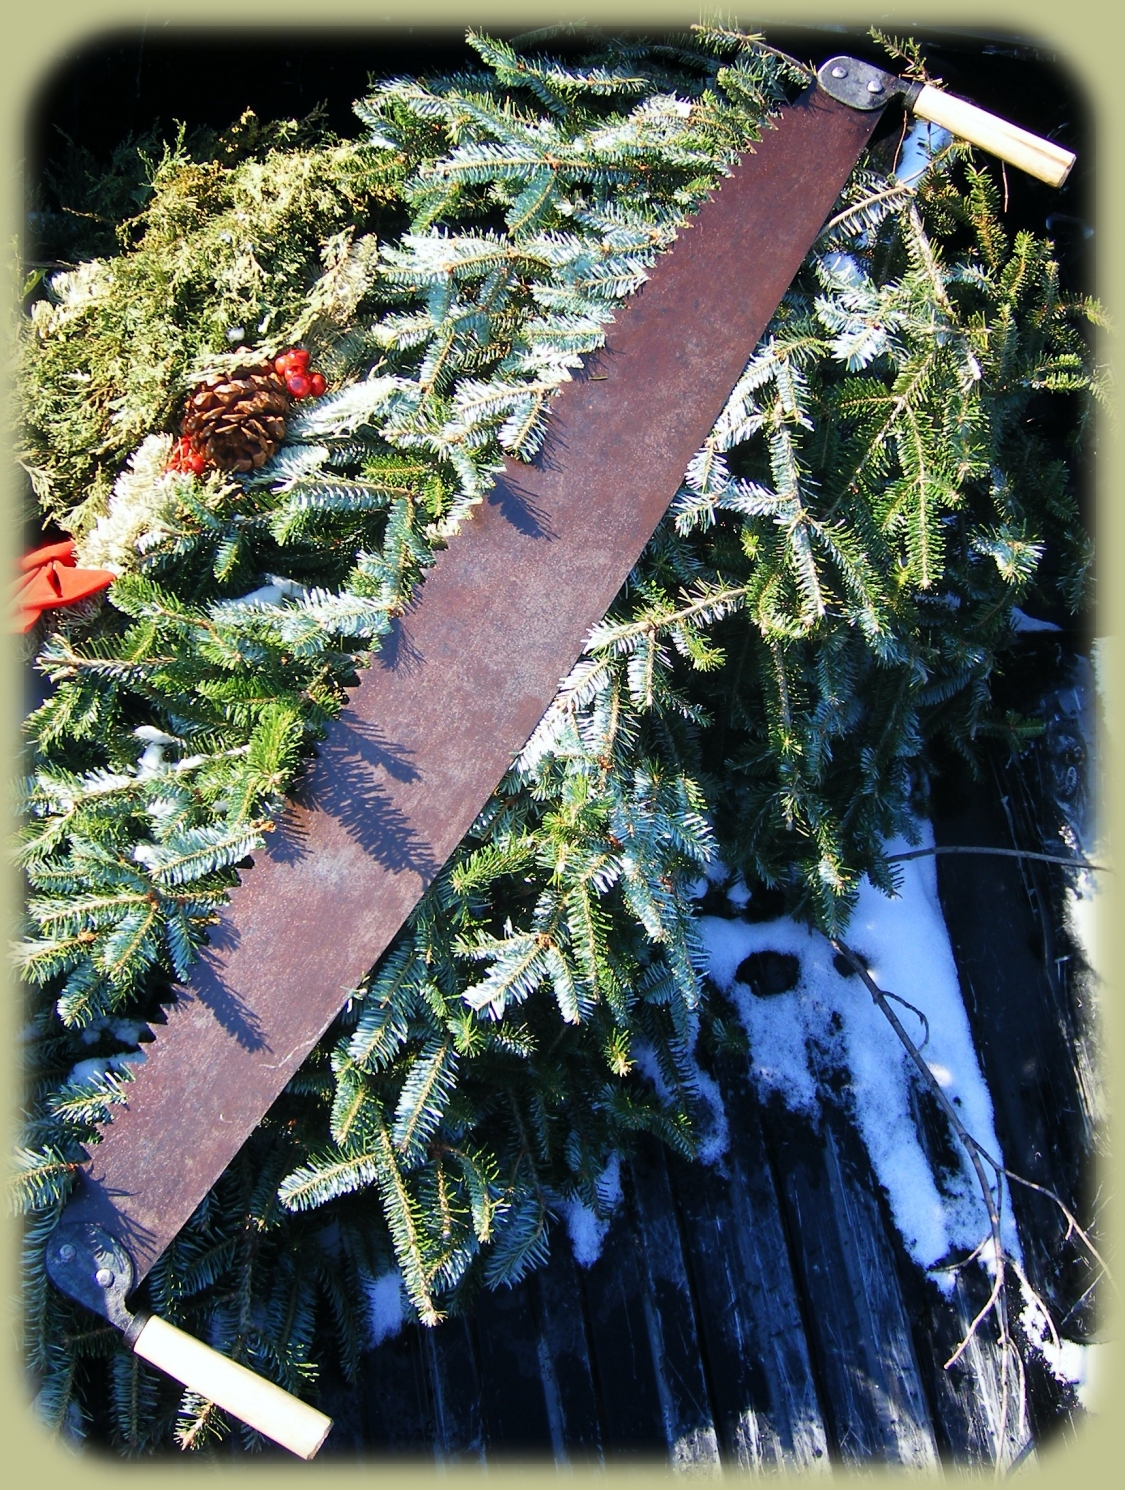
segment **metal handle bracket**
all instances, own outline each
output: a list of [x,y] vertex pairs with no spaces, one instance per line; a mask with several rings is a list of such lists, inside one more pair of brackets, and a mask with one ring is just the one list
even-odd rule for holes
[[818,83],[822,90],[837,101],[851,107],[866,111],[880,109],[896,98],[901,98],[907,108],[911,108],[921,91],[923,84],[898,77],[861,60],[845,56],[838,56],[830,59],[822,65],[817,74]]
[[862,61],[840,55],[825,62],[818,72],[818,87],[836,101],[859,111],[879,110],[894,98],[901,98],[908,110],[981,148],[1056,188],[1064,184],[1075,161],[1074,154],[1048,139],[1041,138],[966,101],[933,86],[900,78]]
[[131,1259],[122,1245],[103,1228],[90,1222],[61,1223],[52,1235],[46,1251],[46,1270],[52,1282],[63,1292],[105,1318],[122,1332],[132,1347],[148,1316],[130,1311],[126,1305],[126,1298],[133,1285],[134,1271]]
[[48,1276],[60,1290],[100,1315],[122,1331],[133,1352],[299,1456],[310,1460],[318,1451],[332,1426],[331,1419],[295,1396],[159,1318],[129,1310],[125,1301],[136,1277],[133,1262],[122,1243],[95,1222],[62,1222],[51,1237],[45,1254]]

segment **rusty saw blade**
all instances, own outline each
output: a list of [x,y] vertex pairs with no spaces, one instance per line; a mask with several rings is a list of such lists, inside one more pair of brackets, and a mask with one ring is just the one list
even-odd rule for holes
[[416,905],[529,737],[656,528],[865,146],[881,110],[838,103],[815,85],[781,114],[677,238],[609,328],[606,344],[554,398],[547,441],[532,465],[509,460],[493,491],[441,553],[409,611],[396,623],[316,755],[268,844],[236,887],[187,988],[180,992],[63,1215],[65,1225],[98,1225],[127,1248],[139,1283],[209,1190]]

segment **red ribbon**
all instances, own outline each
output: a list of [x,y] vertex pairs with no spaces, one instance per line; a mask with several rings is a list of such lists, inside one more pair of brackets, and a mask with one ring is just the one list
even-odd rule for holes
[[73,605],[109,587],[117,576],[110,571],[77,567],[74,555],[74,541],[69,539],[62,542],[43,546],[26,555],[20,562],[22,576],[16,586],[13,598],[18,612],[15,629],[25,633],[34,625],[43,611]]

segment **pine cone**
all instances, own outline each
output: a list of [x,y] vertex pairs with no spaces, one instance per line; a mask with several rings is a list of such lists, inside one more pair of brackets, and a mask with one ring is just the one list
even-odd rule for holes
[[180,432],[208,463],[223,471],[246,472],[263,466],[284,440],[286,429],[285,417],[293,403],[285,382],[272,361],[256,359],[248,347],[238,349],[250,359],[228,373],[211,375],[189,397]]

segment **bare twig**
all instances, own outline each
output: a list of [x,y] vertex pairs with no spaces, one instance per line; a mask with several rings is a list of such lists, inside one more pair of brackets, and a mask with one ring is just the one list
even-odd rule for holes
[[929,1041],[930,1035],[930,1026],[927,1016],[914,1004],[902,997],[886,990],[886,996],[914,1012],[922,1024],[925,1032],[925,1036],[919,1050],[923,1050]]
[[934,1264],[929,1271],[936,1272],[958,1272],[973,1262],[984,1250],[990,1238],[985,1236],[971,1252],[956,1262],[947,1264]]
[[[1023,1443],[1020,1454],[1027,1450],[1028,1445],[1035,1443],[1034,1435],[1028,1431],[1027,1412],[1027,1386],[1025,1364],[1021,1352],[1013,1346],[1012,1357],[1015,1363],[1018,1380],[1018,1391],[1017,1398],[1019,1413],[1016,1435],[1017,1440],[1023,1438]],[[998,1456],[993,1478],[998,1478],[1011,1473],[1012,1463],[1002,1466]]]
[[981,1160],[985,1158],[998,1174],[1003,1171],[1003,1166],[993,1159],[965,1127],[955,1109],[928,1065],[889,1004],[887,994],[874,981],[858,956],[840,938],[831,938],[831,944],[853,967],[911,1056],[923,1079],[945,1113],[955,1133],[973,1164],[993,1229],[996,1246],[1000,1250],[1000,1220],[991,1188]]
[[1062,1317],[1059,1322],[1060,1329],[1064,1326],[1069,1318],[1077,1311],[1106,1275],[1103,1269],[1097,1273],[1083,1292]]
[[1008,1466],[1006,1473],[1010,1474],[1028,1459],[1036,1451],[1036,1440],[1030,1436]]
[[909,111],[904,111],[903,121],[890,173],[893,177],[897,172],[904,142],[909,125],[910,115]]
[[968,1346],[982,1320],[995,1306],[1000,1298],[1004,1277],[1003,1268],[997,1267],[991,1292],[988,1299],[974,1318],[964,1336],[955,1351],[944,1364],[944,1369],[949,1370],[959,1359]]
[[[1005,1441],[1008,1425],[1011,1359],[1015,1349],[1011,1336],[1004,1285],[1007,1259],[1003,1245],[999,1208],[982,1161],[987,1161],[995,1172],[999,1192],[1003,1165],[993,1159],[966,1128],[943,1089],[895,1013],[885,992],[873,980],[864,964],[851,948],[838,937],[831,937],[830,942],[834,949],[851,964],[915,1064],[926,1086],[936,1099],[973,1166],[988,1216],[995,1267],[994,1283],[988,1300],[971,1324],[963,1340],[945,1366],[947,1370],[959,1359],[985,1315],[991,1311],[996,1314],[1002,1363],[1001,1380],[1001,1418],[997,1440],[1001,1447]],[[1001,1453],[998,1448],[996,1472],[1001,1473]]]
[[948,845],[938,845],[887,856],[887,862],[901,862],[941,854],[962,854],[999,856],[1033,860],[1058,864],[1063,866],[1112,873],[1112,867],[1099,865],[1087,860],[1035,851],[1029,851],[999,847]]
[[1012,1260],[1012,1266],[1018,1277],[1027,1297],[1031,1299],[1043,1318],[1048,1329],[1053,1347],[1058,1350],[1061,1346],[1058,1330],[1044,1301],[1032,1286],[1023,1269],[1018,1262]]
[[[998,1174],[1005,1172],[1003,1166],[991,1156],[964,1126],[958,1114],[918,1049],[887,1002],[888,994],[875,983],[863,962],[841,939],[829,938],[832,945],[853,967],[890,1023],[949,1120],[957,1137],[970,1156],[986,1199],[990,1218],[995,1210],[991,1187],[980,1161],[982,1157]],[[996,1225],[999,1226],[999,1218],[996,1214]]]
[[1108,1265],[1089,1236],[1060,1197],[1052,1190],[1047,1187],[1031,1181],[1005,1168],[1003,1172],[1008,1178],[1023,1186],[1045,1195],[1057,1205],[1067,1220],[1068,1224],[1068,1237],[1072,1232],[1078,1235],[1092,1256],[1102,1269],[1102,1275],[1106,1277],[1117,1294],[1119,1292],[1111,1271]]

